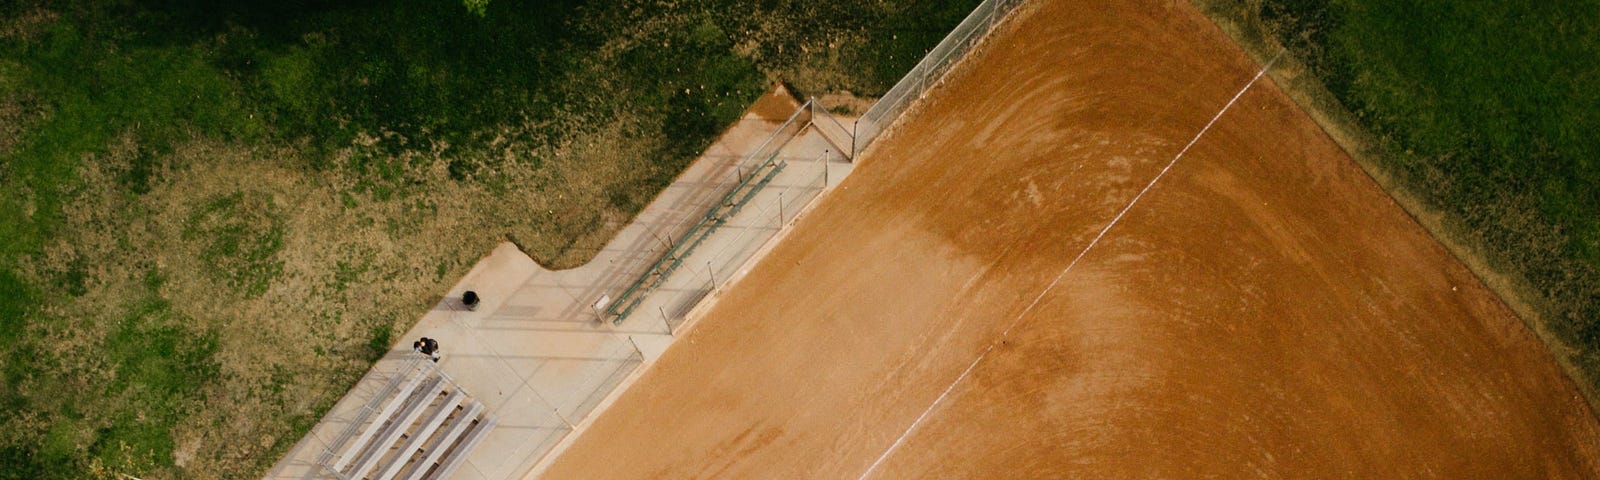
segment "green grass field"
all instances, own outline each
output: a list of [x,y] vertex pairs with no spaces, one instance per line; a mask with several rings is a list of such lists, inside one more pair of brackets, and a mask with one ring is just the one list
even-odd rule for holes
[[1362,162],[1404,200],[1416,216],[1447,241],[1542,335],[1598,405],[1600,388],[1600,135],[1600,26],[1600,1],[1556,0],[1533,2],[1479,2],[1255,0],[1196,2],[1257,52],[1285,46],[1296,59],[1291,83],[1334,130],[1360,131],[1345,142]]
[[8,350],[0,359],[0,478],[258,478],[482,253],[508,237],[547,267],[581,265],[751,102],[778,80],[808,94],[869,98],[883,92],[976,4],[976,0],[855,2],[493,0],[480,17],[455,0],[203,2],[196,0],[13,0],[0,3],[0,341]]

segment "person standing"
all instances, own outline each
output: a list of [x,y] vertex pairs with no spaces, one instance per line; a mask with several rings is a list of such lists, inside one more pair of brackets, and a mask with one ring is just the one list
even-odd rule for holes
[[413,343],[413,347],[414,351],[427,355],[431,358],[433,362],[437,363],[441,356],[438,342],[433,338],[423,337]]

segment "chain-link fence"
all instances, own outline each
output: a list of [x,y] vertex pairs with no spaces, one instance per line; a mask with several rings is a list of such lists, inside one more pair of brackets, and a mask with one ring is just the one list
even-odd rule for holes
[[[697,288],[676,284],[667,289],[678,302],[650,302],[669,327],[706,294],[728,278],[730,269],[736,269],[749,257],[741,252],[720,252],[708,265],[690,264],[689,257],[763,191],[790,163],[779,158],[779,153],[798,137],[812,131],[847,161],[857,156],[973,48],[1011,11],[1025,0],[985,0],[851,127],[847,127],[811,98],[756,150],[745,156],[708,189],[723,197],[703,215],[692,215],[674,223],[649,229],[657,244],[640,252],[621,266],[622,270],[643,272],[623,289],[607,294],[596,306],[601,317],[618,325],[643,306],[656,291],[663,288],[681,267],[705,272],[691,275],[704,284]],[[818,194],[826,184],[826,161],[820,161],[816,186]],[[772,230],[760,241],[749,241],[745,248],[758,248],[777,231]],[[796,208],[805,205],[795,196],[790,197]],[[807,201],[816,194],[800,194]],[[776,227],[784,221],[780,211]],[[810,193],[810,187],[794,187]]]
[[852,158],[860,154],[881,134],[885,131],[919,98],[940,81],[948,71],[981,42],[984,37],[1024,0],[985,0],[936,46],[904,77],[869,109],[855,124]]
[[848,127],[832,114],[814,98],[806,103],[811,111],[811,127],[826,141],[834,147],[831,151],[840,153],[840,157],[848,160],[854,157],[854,135],[853,127]]
[[687,318],[687,314],[704,298],[744,272],[740,270],[805,207],[827,187],[829,152],[815,158],[780,158],[785,167],[785,177],[771,186],[757,199],[748,203],[743,211],[718,228],[721,234],[707,242],[697,254],[687,260],[683,268],[665,282],[652,301],[656,311],[645,313],[659,315],[670,328],[675,329]]
[[[677,324],[673,318],[681,315],[704,295],[708,288],[687,286],[682,279],[702,274],[712,289],[728,278],[727,270],[736,268],[777,231],[784,219],[784,201],[791,210],[800,208],[826,186],[826,158],[794,158],[781,156],[808,142],[823,142],[823,152],[837,152],[836,157],[848,158],[852,132],[813,100],[804,104],[755,150],[741,158],[705,190],[721,197],[703,214],[689,215],[673,223],[654,226],[649,233],[656,243],[633,256],[622,270],[642,272],[622,289],[609,294],[598,314],[618,325],[648,303],[652,314],[662,315],[670,326]],[[741,213],[753,203],[762,214],[777,219],[775,225],[744,228],[743,223],[754,216]],[[736,244],[749,251],[729,250]],[[674,276],[682,268],[692,273]],[[712,235],[732,230],[731,234]]]
[[[759,215],[751,218],[772,219],[773,224],[754,225],[729,238],[714,240],[712,234],[727,227],[746,205],[759,197],[770,198],[761,193],[792,164],[778,155],[796,139],[813,132],[844,160],[854,159],[969,52],[1023,0],[985,0],[850,128],[828,113],[814,98],[804,104],[757,149],[737,161],[736,165],[709,189],[723,197],[703,215],[692,215],[674,223],[649,229],[657,244],[635,255],[622,270],[642,272],[623,289],[608,294],[596,306],[599,315],[617,325],[648,303],[672,328],[703,297],[726,280],[787,222],[781,203],[789,201],[791,209],[799,209],[826,186],[827,158],[806,162],[818,166],[797,176],[806,180],[784,187],[783,194],[763,201]],[[708,242],[723,245],[711,255],[695,255],[695,252]],[[682,268],[692,273],[674,276]]]

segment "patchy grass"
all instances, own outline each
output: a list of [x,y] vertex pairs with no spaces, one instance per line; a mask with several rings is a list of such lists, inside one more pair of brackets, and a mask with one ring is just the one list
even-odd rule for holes
[[1591,1],[1425,3],[1419,2],[1253,0],[1240,2],[1196,2],[1250,48],[1263,53],[1285,45],[1294,57],[1281,75],[1300,100],[1380,180],[1502,296],[1541,335],[1590,397],[1591,404],[1600,405],[1600,198],[1600,138],[1592,135],[1600,125],[1600,92],[1592,88],[1600,73],[1600,6]]
[[[210,272],[216,280],[248,298],[261,295],[282,269],[282,264],[275,256],[282,247],[284,228],[282,220],[270,197],[258,192],[248,196],[241,191],[206,200],[192,211],[185,223],[181,238],[186,241],[201,244],[200,260],[211,266]],[[345,279],[350,276],[343,262],[336,262],[338,278]]]
[[818,2],[495,0],[478,16],[452,1],[412,0],[379,3],[23,0],[0,3],[0,341],[8,347],[0,373],[0,478],[256,478],[288,449],[449,285],[498,240],[511,238],[542,264],[559,269],[584,263],[773,81],[785,80],[807,93],[862,99],[881,93],[977,1]]

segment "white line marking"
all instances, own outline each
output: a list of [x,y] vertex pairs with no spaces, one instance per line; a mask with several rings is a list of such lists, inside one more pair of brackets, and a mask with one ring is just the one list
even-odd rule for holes
[[1080,252],[1032,301],[1026,308],[1015,317],[997,339],[990,343],[963,371],[906,429],[857,479],[863,480],[869,477],[891,453],[895,451],[909,436],[926,419],[996,346],[1007,338],[1010,332],[1061,280],[1106,234],[1115,225],[1128,213],[1131,209],[1186,153],[1236,102],[1245,92],[1259,80],[1284,53],[1280,52],[1258,71],[1159,172]]

